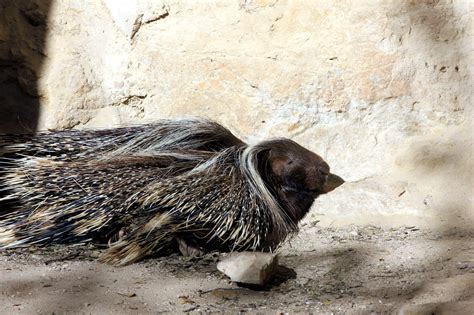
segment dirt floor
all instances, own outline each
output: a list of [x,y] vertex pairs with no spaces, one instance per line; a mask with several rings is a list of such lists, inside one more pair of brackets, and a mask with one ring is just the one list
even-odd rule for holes
[[98,314],[219,313],[284,314],[288,313],[339,314],[395,313],[406,314],[474,314],[474,230],[451,229],[441,233],[410,227],[383,229],[371,226],[365,227],[323,228],[306,224],[299,234],[283,247],[280,254],[278,275],[272,284],[260,291],[239,287],[216,270],[216,264],[220,257],[218,253],[191,259],[180,256],[150,259],[134,265],[118,268],[94,262],[101,250],[89,246],[55,247],[44,249],[32,248],[0,252],[0,314]]

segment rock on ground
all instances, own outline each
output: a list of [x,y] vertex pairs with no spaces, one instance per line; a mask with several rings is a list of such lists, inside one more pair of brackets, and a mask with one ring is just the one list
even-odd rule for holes
[[278,256],[276,255],[268,253],[254,252],[242,252],[238,253],[233,253],[227,256],[217,264],[217,269],[229,277],[234,282],[264,286],[272,277],[278,262]]

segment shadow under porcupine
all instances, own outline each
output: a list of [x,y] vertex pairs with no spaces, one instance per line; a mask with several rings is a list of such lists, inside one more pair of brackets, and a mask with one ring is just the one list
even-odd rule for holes
[[153,254],[167,254],[178,249],[185,255],[197,255],[211,250],[228,251],[252,250],[272,251],[289,235],[297,231],[297,224],[305,215],[316,197],[342,184],[342,179],[330,173],[329,166],[317,155],[288,139],[276,139],[248,145],[236,137],[228,130],[215,122],[199,119],[184,120],[165,120],[146,125],[102,130],[75,130],[40,133],[36,135],[0,135],[0,176],[0,248],[61,243],[79,243],[109,241],[110,245],[99,260],[117,265],[126,265]]

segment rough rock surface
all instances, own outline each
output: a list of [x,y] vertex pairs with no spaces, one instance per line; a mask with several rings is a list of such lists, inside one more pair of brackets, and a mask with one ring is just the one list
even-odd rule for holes
[[[390,225],[415,222],[420,225],[428,221],[442,228],[473,221],[472,197],[473,175],[472,102],[472,1],[383,1],[343,2],[263,0],[216,1],[88,0],[12,1],[2,1],[0,33],[0,88],[3,92],[1,129],[68,128],[103,127],[144,122],[166,117],[205,116],[220,121],[241,136],[250,140],[279,136],[290,137],[322,155],[332,166],[334,171],[348,181],[343,187],[318,200],[308,221],[321,220],[321,224],[373,223]],[[15,107],[16,99],[25,98],[21,111]]]

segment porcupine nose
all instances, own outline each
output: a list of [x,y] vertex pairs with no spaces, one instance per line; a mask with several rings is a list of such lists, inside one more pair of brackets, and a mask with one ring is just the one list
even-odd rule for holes
[[330,169],[329,165],[325,162],[322,162],[318,164],[317,170],[320,176],[324,178],[324,180],[322,184],[322,194],[327,193],[333,190],[338,187],[344,183],[343,179],[337,175],[330,173]]

